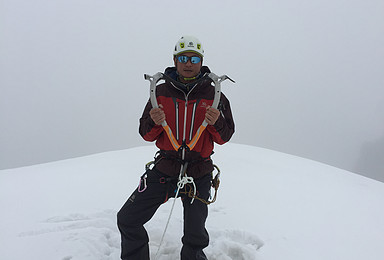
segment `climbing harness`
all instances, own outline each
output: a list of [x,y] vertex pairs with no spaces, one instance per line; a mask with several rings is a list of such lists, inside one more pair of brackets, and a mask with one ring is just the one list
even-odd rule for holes
[[[212,199],[212,194],[208,200],[203,199],[198,196],[196,187],[192,177],[187,177],[176,183],[175,198],[182,194],[186,195],[193,200],[196,199],[207,205],[209,205],[215,202],[217,198],[217,195],[220,184],[220,176],[221,172],[218,166],[214,164],[214,169],[211,174],[211,188],[214,189],[214,194]],[[139,184],[137,188],[138,192],[144,192],[147,187],[148,180],[147,179],[147,175],[146,173],[141,176]],[[175,180],[175,178],[169,177],[170,178],[161,177],[156,181],[149,181],[150,182],[155,182],[165,184]],[[151,170],[156,163],[155,161],[149,161],[145,166],[146,171]]]
[[[182,145],[179,144],[167,123],[165,119],[161,124],[169,139],[175,151],[181,151],[181,159],[182,163],[180,169],[180,173],[178,178],[176,195],[172,205],[168,220],[159,245],[155,258],[156,260],[162,245],[165,234],[167,230],[177,197],[179,194],[180,190],[189,186],[188,196],[192,198],[191,205],[196,197],[197,200],[196,192],[197,193],[193,177],[187,176],[186,171],[187,173],[188,162],[185,162],[185,156],[186,150],[192,151],[208,125],[208,123],[205,119],[189,143],[186,143],[185,128],[183,132],[183,140]],[[221,82],[227,79],[233,82],[235,82],[226,75],[220,76],[220,77],[213,73],[205,74],[202,79],[208,77],[213,81],[215,94],[213,102],[211,106],[213,108],[217,108],[221,97]],[[150,81],[150,101],[153,108],[159,108],[156,95],[156,85],[160,80],[164,80],[167,76],[160,72],[159,72],[152,76],[144,73],[144,78]],[[146,189],[146,184],[145,179],[140,182],[139,189],[142,181],[144,183],[144,187],[141,192]],[[214,199],[216,201],[216,191]]]

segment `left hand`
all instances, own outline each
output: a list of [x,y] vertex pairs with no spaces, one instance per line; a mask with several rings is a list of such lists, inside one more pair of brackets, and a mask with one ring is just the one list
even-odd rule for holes
[[209,125],[214,125],[217,120],[218,119],[220,115],[220,111],[217,109],[213,108],[209,106],[208,106],[206,111],[205,118],[205,119]]

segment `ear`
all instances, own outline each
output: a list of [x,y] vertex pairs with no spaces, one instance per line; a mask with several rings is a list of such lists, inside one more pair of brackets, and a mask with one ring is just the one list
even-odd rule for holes
[[173,59],[174,61],[174,66],[177,67],[177,59],[175,55]]

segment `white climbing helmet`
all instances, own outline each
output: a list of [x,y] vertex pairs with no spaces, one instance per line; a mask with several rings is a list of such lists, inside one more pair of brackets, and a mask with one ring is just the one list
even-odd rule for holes
[[198,54],[202,57],[204,57],[204,51],[203,47],[201,43],[196,37],[192,36],[183,36],[176,44],[173,52],[174,56],[178,55],[185,52],[194,52]]

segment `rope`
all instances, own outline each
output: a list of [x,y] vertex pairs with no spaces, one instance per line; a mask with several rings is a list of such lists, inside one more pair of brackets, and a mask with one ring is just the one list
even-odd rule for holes
[[175,196],[176,199],[178,195],[180,190],[183,189],[186,184],[188,184],[192,183],[193,185],[193,196],[191,201],[191,205],[194,201],[194,197],[196,196],[196,185],[195,185],[193,177],[183,176],[182,179],[179,180],[177,184],[178,187],[177,192]]
[[[157,260],[159,256],[159,253],[163,243],[165,235],[169,225],[170,221],[174,208],[175,203],[179,194],[180,189],[184,188],[185,185],[188,184],[192,183],[194,188],[194,194],[196,194],[196,186],[194,182],[193,177],[189,177],[185,174],[188,163],[186,163],[182,165],[182,166],[179,177],[179,182],[178,180],[177,187],[178,187],[172,205],[164,231],[162,235],[158,249],[155,256],[155,260]],[[191,202],[192,205],[194,199]]]
[[[180,194],[184,194],[193,199],[199,200],[201,202],[207,205],[209,205],[215,202],[217,198],[217,196],[218,186],[220,181],[218,179],[218,183],[216,187],[216,185],[213,185],[213,186],[215,190],[214,197],[213,196],[212,200],[206,200],[197,196],[193,191],[192,187],[189,185],[186,186],[185,191],[181,191]],[[187,187],[189,188],[187,191]]]
[[[217,165],[213,165],[215,170],[217,171],[217,173],[214,178],[212,172],[212,186],[215,190],[214,197],[213,196],[212,200],[206,200],[201,198],[196,195],[196,188],[194,185],[193,190],[190,184],[185,187],[185,190],[180,192],[180,194],[184,194],[193,199],[196,199],[203,203],[207,205],[209,205],[215,202],[217,198],[217,194],[220,183],[220,178],[219,180],[220,174],[220,170]],[[187,191],[187,187],[189,188]]]
[[162,235],[158,249],[155,256],[155,260],[157,260],[159,256],[160,249],[161,249],[164,238],[169,225],[170,221],[174,208],[177,197],[175,197],[173,201],[170,213],[168,217],[168,218],[164,231]]
[[[187,164],[185,164],[180,174],[178,183],[177,184],[177,189],[168,218],[164,231],[162,235],[158,249],[155,256],[155,260],[157,260],[159,256],[159,253],[163,243],[166,232],[168,228],[177,198],[179,194],[185,194],[189,197],[192,198],[191,205],[194,201],[196,199],[207,205],[215,202],[217,197],[217,192],[219,187],[220,181],[219,176],[220,178],[220,170],[215,164],[214,167],[218,172],[212,180],[212,187],[216,190],[213,198],[211,201],[200,198],[196,195],[197,192],[196,185],[193,178],[186,175],[185,171],[186,171]],[[185,191],[179,191],[184,188],[185,188]],[[190,189],[187,191],[187,187]],[[213,172],[212,175],[213,177]]]

